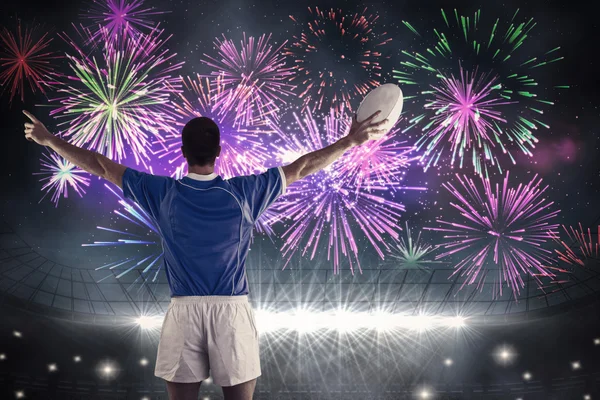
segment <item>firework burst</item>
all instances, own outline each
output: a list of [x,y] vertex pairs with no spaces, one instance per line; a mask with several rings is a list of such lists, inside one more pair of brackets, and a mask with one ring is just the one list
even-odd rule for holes
[[502,185],[492,185],[489,179],[480,177],[484,191],[469,177],[457,175],[458,185],[448,183],[442,184],[456,199],[457,203],[450,203],[452,207],[460,213],[463,222],[449,222],[439,219],[440,228],[424,228],[445,233],[445,242],[439,245],[446,251],[436,256],[436,260],[454,255],[462,260],[456,263],[453,275],[458,274],[468,277],[462,285],[477,283],[478,287],[482,284],[491,266],[498,267],[498,274],[495,294],[502,294],[502,283],[506,282],[516,295],[524,285],[522,274],[530,274],[540,283],[540,277],[553,277],[551,252],[542,247],[556,232],[558,225],[552,222],[560,211],[552,211],[553,202],[549,202],[542,197],[547,188],[536,175],[528,184],[520,184],[515,188],[509,187],[507,172]]
[[[399,82],[405,85],[406,99],[412,99],[423,112],[414,115],[405,131],[417,126],[424,132],[417,146],[423,150],[422,161],[425,167],[437,166],[445,150],[452,154],[449,164],[454,166],[457,161],[460,167],[470,161],[476,173],[488,176],[487,167],[492,165],[502,173],[500,153],[504,155],[501,160],[516,162],[510,151],[517,149],[530,157],[538,140],[533,132],[542,127],[549,128],[542,120],[545,107],[554,104],[543,98],[535,77],[537,68],[549,65],[564,58],[557,55],[558,47],[536,56],[530,55],[537,50],[526,41],[535,25],[532,19],[518,22],[518,10],[508,22],[497,19],[489,28],[481,19],[481,12],[477,11],[472,17],[460,16],[454,9],[454,18],[450,17],[442,10],[444,26],[435,28],[431,34],[421,34],[409,23],[403,22],[415,35],[416,39],[427,47],[430,39],[432,44],[424,53],[402,51],[406,61],[401,62],[402,70],[393,70]],[[559,90],[569,86],[554,86]],[[484,72],[477,78],[478,70]],[[454,78],[457,71],[459,78]]]
[[2,27],[0,31],[0,86],[3,86],[3,92],[8,89],[10,93],[10,101],[20,94],[21,101],[24,101],[26,82],[34,93],[37,89],[45,94],[44,83],[49,80],[53,72],[52,60],[61,58],[48,49],[52,40],[49,36],[48,30],[42,33],[42,26],[23,27],[19,19],[16,32],[11,32],[7,27]]
[[92,21],[92,25],[88,27],[90,31],[88,38],[88,42],[108,40],[112,40],[116,38],[127,37],[135,38],[145,33],[151,32],[156,24],[152,19],[157,15],[164,14],[167,12],[155,10],[153,7],[145,7],[143,0],[93,0],[93,3],[88,10],[84,13],[83,17]]
[[[431,165],[436,166],[441,156],[448,147],[452,155],[450,163],[453,166],[457,160],[461,169],[464,162],[470,158],[477,174],[488,176],[486,162],[496,166],[501,170],[495,151],[496,147],[500,148],[504,154],[508,153],[501,140],[502,133],[498,128],[498,124],[506,122],[498,108],[512,103],[494,93],[501,87],[496,78],[491,78],[484,76],[477,76],[477,70],[471,75],[461,69],[459,79],[452,76],[448,78],[442,77],[439,84],[432,87],[431,94],[435,97],[424,107],[433,113],[426,128],[426,134],[418,139],[415,145],[417,151],[424,150],[421,158],[427,170]],[[525,144],[518,142],[525,154],[532,155],[526,146],[533,143],[524,142]]]
[[[296,252],[301,249],[303,255],[309,253],[313,259],[322,242],[327,240],[328,252],[328,259],[333,261],[334,273],[338,273],[342,257],[347,257],[353,275],[355,265],[362,271],[359,260],[359,247],[353,226],[357,225],[362,233],[382,259],[386,250],[391,250],[388,241],[398,239],[397,222],[404,209],[404,205],[385,198],[386,190],[359,190],[344,178],[344,169],[335,163],[307,177],[297,183],[288,187],[286,193],[272,206],[281,219],[289,223],[282,235],[285,241],[282,249],[284,257],[288,258],[285,267]],[[336,118],[332,109],[321,130],[309,110],[302,119],[294,113],[299,134],[291,136],[281,136],[281,142],[276,144],[276,156],[282,160],[320,149],[336,141],[346,133],[342,128],[343,123]]]
[[[62,104],[50,113],[56,117],[67,120],[58,124],[59,128],[64,127],[63,133],[74,145],[91,149],[119,162],[127,156],[126,149],[130,150],[138,165],[141,161],[147,168],[151,138],[160,140],[163,136],[173,132],[175,117],[169,102],[181,86],[178,78],[169,75],[183,65],[172,61],[175,54],[170,54],[163,47],[166,40],[161,38],[163,31],[155,30],[149,34],[133,38],[124,38],[119,45],[117,40],[105,42],[105,48],[96,55],[89,55],[74,41],[67,36],[62,37],[74,48],[74,55],[67,55],[74,75],[55,83],[62,97],[54,99]],[[89,36],[89,31],[78,31],[81,37]]]
[[287,82],[294,76],[294,69],[285,66],[285,58],[281,51],[287,41],[275,48],[270,43],[271,35],[262,35],[256,39],[251,36],[247,38],[244,32],[239,51],[234,41],[223,36],[222,40],[216,39],[214,45],[218,52],[217,58],[204,54],[207,59],[202,61],[212,68],[211,76],[218,76],[224,88],[215,100],[215,107],[222,108],[224,113],[235,112],[235,126],[247,126],[258,118],[263,120],[267,118],[277,120],[279,115],[280,107],[286,103],[289,96],[293,94],[293,86]]
[[390,253],[391,258],[390,263],[402,269],[430,270],[430,265],[442,263],[440,261],[436,261],[431,257],[435,250],[435,247],[426,243],[421,240],[421,232],[419,232],[415,238],[413,235],[407,221],[405,228],[404,233],[399,242],[395,244]]
[[556,254],[560,260],[572,266],[577,266],[585,268],[589,268],[591,264],[596,265],[600,259],[600,225],[595,233],[589,227],[586,231],[580,223],[578,229],[571,226],[567,227],[563,225],[563,229],[567,237],[567,240],[561,240],[558,235],[554,235],[553,239],[560,245],[561,249],[555,249]]
[[[303,31],[298,35],[294,36],[295,42],[285,48],[284,55],[292,57],[294,64],[295,74],[290,81],[297,85],[297,92],[302,103],[303,110],[309,109],[313,112],[320,110],[326,110],[332,106],[338,112],[342,104],[351,111],[353,99],[364,97],[370,90],[378,86],[382,68],[380,62],[383,57],[380,49],[393,39],[386,37],[387,32],[377,33],[376,22],[380,16],[371,14],[366,16],[366,7],[361,14],[348,15],[340,9],[324,10],[308,7],[311,21],[303,25]],[[289,16],[295,23],[299,24],[297,17]]]
[[[147,280],[149,276],[154,283],[162,266],[163,252],[159,230],[153,218],[146,213],[137,203],[127,201],[116,191],[112,185],[105,184],[105,187],[117,197],[120,208],[113,211],[119,217],[119,221],[128,227],[124,230],[114,229],[106,227],[98,226],[99,230],[118,235],[119,239],[108,241],[97,241],[81,245],[85,247],[104,247],[127,246],[131,248],[143,249],[141,254],[97,267],[96,270],[107,269],[111,270],[116,269],[120,271],[115,277],[120,278],[133,270],[141,270],[141,274],[132,285],[140,279]],[[153,277],[150,272],[154,272]]]
[[166,158],[169,162],[171,175],[178,179],[186,173],[187,163],[181,152],[181,129],[191,118],[205,116],[214,120],[219,127],[221,138],[221,155],[217,158],[214,171],[226,179],[236,176],[251,174],[263,171],[268,165],[270,154],[266,151],[267,143],[273,131],[266,121],[250,121],[251,125],[244,127],[236,126],[235,114],[231,112],[224,112],[223,108],[216,106],[224,87],[219,79],[203,78],[198,75],[194,78],[187,77],[183,79],[184,91],[177,96],[172,104],[177,117],[175,125],[179,128],[179,132],[174,132],[169,135],[160,143],[162,147],[157,152],[159,158]]
[[[405,174],[412,161],[418,160],[418,156],[413,154],[414,148],[405,141],[398,139],[399,129],[394,127],[384,136],[376,140],[372,140],[349,150],[330,168],[334,168],[339,179],[343,180],[348,187],[355,187],[355,190],[384,190],[388,191],[407,190],[426,190],[426,187],[413,187],[404,185]],[[317,150],[338,140],[348,134],[353,117],[349,116],[342,105],[336,115],[331,113],[326,119],[327,123],[326,130],[331,135],[325,138],[321,138],[317,124],[310,111],[306,112],[303,121],[295,114],[295,124],[300,132],[290,132],[290,128],[283,130],[282,124],[272,125],[277,135],[271,144],[273,154],[280,164],[289,164],[308,152]],[[310,137],[311,143],[305,144],[305,136]]]
[[40,161],[41,167],[41,172],[33,173],[35,175],[46,175],[39,182],[46,181],[41,190],[46,192],[40,200],[40,203],[48,194],[52,193],[51,200],[55,203],[55,207],[58,207],[58,203],[60,199],[61,195],[68,199],[68,191],[69,187],[82,197],[85,192],[84,186],[89,186],[90,182],[89,174],[85,171],[81,170],[69,161],[64,158],[53,152],[49,154],[43,153]]
[[364,189],[368,191],[374,189],[396,191],[401,189],[406,190],[426,190],[426,187],[410,187],[404,185],[404,180],[407,169],[411,163],[419,158],[415,155],[413,146],[408,145],[406,141],[398,139],[399,128],[394,128],[381,138],[367,142],[350,150],[342,156],[336,166],[340,171],[340,176],[345,179],[348,185],[355,186],[357,190]]

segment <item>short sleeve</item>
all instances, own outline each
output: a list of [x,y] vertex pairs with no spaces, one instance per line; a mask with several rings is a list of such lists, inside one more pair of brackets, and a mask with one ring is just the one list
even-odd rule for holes
[[156,219],[158,219],[159,212],[161,203],[166,194],[169,184],[170,178],[165,176],[158,176],[139,171],[128,167],[124,172],[123,176],[122,185],[124,197],[134,201],[140,205],[147,213]]
[[265,173],[252,175],[236,177],[229,179],[230,183],[238,187],[251,210],[253,221],[256,221],[260,216],[278,197],[286,192],[286,180],[285,175],[281,167],[276,167],[268,169]]

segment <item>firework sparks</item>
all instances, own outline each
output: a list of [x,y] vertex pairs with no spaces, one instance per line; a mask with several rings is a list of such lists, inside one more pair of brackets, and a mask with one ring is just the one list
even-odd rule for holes
[[441,263],[440,261],[435,261],[431,256],[435,250],[434,246],[424,243],[421,239],[421,231],[415,238],[411,232],[408,223],[406,223],[405,235],[401,237],[400,242],[396,243],[390,254],[392,259],[390,263],[397,266],[402,269],[429,270],[429,265]]
[[294,76],[294,69],[285,66],[286,62],[281,50],[287,42],[285,42],[275,49],[270,43],[271,35],[262,35],[256,39],[251,36],[247,38],[244,32],[239,51],[233,41],[223,36],[222,40],[216,39],[214,44],[218,52],[218,60],[204,53],[207,59],[202,61],[214,69],[210,76],[218,76],[224,88],[215,100],[215,107],[222,108],[223,112],[235,112],[235,126],[247,126],[258,118],[263,119],[267,118],[277,120],[281,106],[287,102],[287,98],[292,94],[293,86],[287,82]]
[[414,153],[414,147],[407,145],[407,141],[397,139],[399,128],[394,128],[381,138],[367,142],[350,150],[342,156],[336,166],[341,168],[340,174],[351,186],[355,186],[357,190],[362,189],[369,191],[373,189],[394,191],[399,190],[426,190],[426,187],[413,187],[405,186],[403,182],[407,169],[411,163],[419,158]]
[[[161,38],[163,31],[155,30],[150,34],[137,37],[123,39],[123,45],[118,45],[113,41],[107,41],[106,46],[98,56],[88,56],[76,43],[67,36],[62,36],[75,50],[75,55],[68,55],[70,66],[75,75],[56,83],[64,97],[55,99],[62,104],[50,114],[68,121],[58,123],[58,127],[65,126],[63,134],[76,146],[89,148],[119,162],[126,157],[127,146],[136,160],[136,164],[142,163],[147,167],[151,142],[147,135],[159,139],[173,131],[174,115],[168,102],[181,86],[177,77],[169,75],[181,67],[182,63],[174,63],[171,58],[175,55],[162,48],[166,40]],[[84,37],[87,31],[83,30],[79,36]]]
[[111,40],[121,37],[129,37],[134,38],[151,31],[156,24],[152,19],[156,15],[164,14],[167,12],[155,10],[153,7],[145,7],[143,0],[93,0],[93,3],[83,16],[93,22],[93,25],[89,27],[91,34],[88,39],[90,42],[94,41]]
[[[185,91],[177,96],[172,106],[177,116],[175,124],[181,129],[191,118],[205,116],[214,120],[220,128],[222,153],[217,159],[215,165],[215,172],[219,174],[225,179],[237,176],[261,172],[266,168],[270,155],[266,150],[266,143],[273,131],[267,123],[263,121],[253,122],[251,126],[245,127],[236,127],[235,116],[232,112],[223,112],[223,108],[217,107],[217,100],[224,89],[223,84],[217,79],[203,78],[198,75],[194,78],[186,77],[183,81]],[[167,158],[169,164],[176,166],[170,170],[172,175],[178,179],[186,173],[187,163],[181,152],[181,132],[169,134],[165,139],[162,148],[157,153],[160,158]]]
[[[506,24],[498,18],[489,29],[481,19],[481,10],[477,11],[473,17],[461,16],[454,10],[454,18],[448,18],[442,9],[442,14],[445,27],[433,28],[433,34],[422,34],[412,25],[405,23],[420,42],[431,36],[434,46],[423,53],[402,51],[406,59],[402,62],[403,70],[394,70],[395,77],[406,87],[407,93],[406,99],[412,99],[423,112],[414,115],[405,131],[417,126],[424,132],[417,147],[425,149],[421,160],[426,167],[437,166],[445,148],[450,147],[452,166],[457,159],[461,168],[470,159],[476,173],[488,176],[487,168],[490,164],[502,172],[499,152],[504,154],[503,158],[515,163],[515,158],[510,154],[514,147],[530,157],[538,140],[533,132],[540,127],[550,128],[541,120],[545,107],[554,103],[542,98],[535,75],[535,69],[564,59],[556,55],[558,47],[532,58],[526,39],[535,25],[532,19],[517,23],[518,10]],[[478,69],[486,69],[480,78],[476,77]],[[461,78],[455,80],[453,73],[458,70]],[[559,85],[556,89],[565,89],[569,86]],[[471,66],[463,69],[466,64]]]
[[3,86],[3,90],[10,89],[10,103],[14,97],[20,94],[21,101],[24,101],[25,90],[26,81],[33,92],[38,90],[45,94],[44,84],[53,73],[52,59],[61,58],[48,49],[52,40],[47,31],[41,34],[41,26],[23,27],[19,20],[16,33],[3,26],[0,32],[0,86]]
[[[290,81],[299,85],[297,91],[302,102],[303,110],[309,109],[313,112],[333,107],[338,112],[342,103],[348,111],[352,109],[352,100],[363,97],[372,89],[378,86],[382,68],[380,61],[383,57],[379,48],[393,40],[386,37],[387,32],[378,34],[374,28],[379,17],[375,14],[366,15],[366,7],[361,14],[348,15],[340,9],[324,10],[308,7],[312,20],[305,25],[302,34],[294,36],[295,42],[285,48],[284,55],[290,56],[294,62],[295,74]],[[289,17],[298,24],[298,19],[293,16]]]
[[[398,138],[399,128],[394,128],[384,136],[376,140],[372,140],[349,150],[331,167],[336,169],[339,179],[345,180],[345,185],[355,187],[355,190],[384,190],[388,191],[407,190],[426,190],[426,187],[419,187],[405,186],[403,181],[407,170],[411,162],[417,160],[418,156],[413,154],[414,148]],[[327,119],[327,132],[333,132],[334,136],[322,139],[319,134],[319,130],[310,111],[306,113],[306,123],[302,123],[296,115],[296,124],[300,127],[301,135],[296,133],[283,130],[281,124],[272,126],[277,134],[276,139],[271,143],[273,152],[280,164],[289,164],[308,152],[317,150],[336,141],[348,133],[352,120],[342,105],[337,115],[331,114]],[[307,134],[314,142],[307,146],[303,141]]]
[[438,255],[436,260],[456,254],[462,260],[455,264],[455,273],[467,277],[463,285],[476,283],[481,286],[490,266],[498,266],[499,274],[496,282],[497,292],[502,295],[502,281],[506,282],[516,295],[524,285],[522,273],[532,275],[540,284],[540,277],[554,277],[552,269],[546,265],[552,265],[551,252],[541,247],[556,232],[557,224],[551,223],[560,211],[552,211],[553,202],[546,201],[542,196],[548,187],[541,187],[542,181],[535,176],[528,184],[519,184],[516,188],[508,187],[508,172],[501,186],[491,184],[489,179],[481,177],[483,193],[472,179],[457,174],[459,188],[450,182],[442,185],[459,201],[449,204],[464,217],[464,222],[448,222],[444,220],[438,220],[442,227],[438,228],[424,228],[445,233],[445,242],[439,246],[447,251]]
[[281,221],[281,216],[271,208],[267,208],[255,222],[255,228],[258,233],[268,236],[270,238],[276,235],[272,227],[277,222]]
[[[287,192],[272,206],[283,220],[290,221],[283,235],[285,242],[282,249],[284,256],[288,258],[285,267],[297,250],[302,249],[302,255],[310,253],[312,260],[319,248],[320,242],[326,240],[328,247],[328,259],[333,260],[334,273],[338,273],[342,257],[347,257],[353,275],[355,263],[362,272],[359,260],[359,248],[352,225],[357,225],[366,238],[381,258],[385,258],[383,250],[391,250],[388,241],[398,239],[397,222],[404,209],[403,205],[385,198],[385,191],[372,191],[358,190],[344,178],[343,168],[337,167],[335,163],[287,188]],[[324,128],[320,129],[309,110],[302,120],[295,114],[296,122],[302,135],[282,136],[282,143],[277,144],[277,157],[283,159],[319,149],[334,142],[343,136],[345,131],[341,130],[342,122],[334,116],[333,109],[325,120]]]
[[[424,106],[434,114],[425,129],[425,134],[418,139],[415,146],[418,151],[424,149],[421,159],[427,170],[431,165],[436,166],[446,147],[450,147],[451,157],[450,165],[454,166],[458,159],[461,169],[469,151],[476,173],[487,175],[486,165],[482,160],[488,161],[500,169],[500,164],[494,152],[496,145],[506,154],[507,150],[501,141],[502,133],[497,124],[506,122],[499,110],[500,106],[512,104],[500,96],[495,94],[501,87],[496,78],[490,78],[486,76],[477,76],[477,70],[471,75],[460,68],[460,75],[458,79],[453,76],[440,78],[440,84],[432,87],[433,99]],[[528,142],[528,138],[511,138],[511,141],[518,142],[525,153],[531,155],[526,145],[534,145]]]
[[[563,229],[566,234],[568,239],[565,241],[560,239],[557,234],[552,237],[562,248],[562,250],[554,249],[560,260],[572,266],[589,267],[590,262],[596,263],[600,258],[600,226],[598,226],[598,231],[593,233],[591,227],[585,230],[580,223],[578,229],[571,226],[567,227],[563,225]],[[572,243],[568,245],[567,241]]]
[[162,265],[163,252],[159,230],[154,220],[136,203],[125,200],[111,185],[105,184],[104,186],[118,198],[118,203],[121,208],[114,210],[120,221],[126,223],[128,228],[121,230],[98,226],[99,230],[110,232],[121,237],[115,241],[93,241],[95,242],[81,245],[85,247],[97,247],[132,246],[143,247],[144,251],[141,256],[134,256],[98,267],[95,270],[107,269],[112,270],[116,268],[124,269],[115,276],[119,278],[134,270],[141,270],[141,275],[131,284],[133,285],[140,279],[146,280],[147,276],[154,270],[152,282],[155,282]]
[[71,187],[81,198],[85,192],[84,186],[89,186],[90,182],[89,174],[85,171],[81,170],[69,161],[63,158],[57,154],[52,152],[50,155],[43,153],[40,162],[42,167],[40,172],[32,174],[37,175],[47,175],[39,181],[42,182],[47,181],[42,187],[42,191],[47,191],[40,200],[40,202],[50,193],[52,193],[51,200],[55,203],[55,207],[58,207],[58,203],[60,199],[61,195],[68,199],[68,188]]

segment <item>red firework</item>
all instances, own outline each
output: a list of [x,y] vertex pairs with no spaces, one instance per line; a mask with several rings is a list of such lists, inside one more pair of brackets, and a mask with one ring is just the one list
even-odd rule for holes
[[[360,99],[372,89],[378,86],[382,68],[379,61],[383,56],[381,52],[375,49],[390,42],[392,38],[386,38],[387,32],[376,34],[373,27],[380,16],[371,14],[365,16],[367,8],[360,14],[348,15],[340,9],[332,9],[325,11],[308,7],[312,20],[305,25],[301,34],[294,36],[295,42],[284,49],[284,55],[292,57],[296,71],[290,81],[296,83],[299,97],[302,101],[303,109],[322,110],[332,106],[338,113],[343,103],[347,110],[352,110],[351,100]],[[299,23],[295,16],[289,15],[294,22]]]
[[41,26],[36,25],[23,28],[20,19],[17,26],[16,33],[4,27],[0,30],[0,84],[3,88],[2,94],[6,89],[10,89],[10,102],[20,92],[21,101],[24,101],[25,82],[27,82],[34,93],[38,89],[45,94],[44,85],[49,76],[54,72],[50,61],[61,57],[47,49],[53,39],[48,37],[49,31],[42,32]]
[[552,235],[553,239],[560,245],[561,249],[555,249],[558,259],[572,266],[579,266],[585,268],[590,268],[590,261],[597,263],[600,258],[600,226],[597,227],[597,231],[591,228],[584,229],[580,222],[579,229],[572,226],[567,227],[563,225],[563,229],[566,234],[567,238],[563,239],[559,238],[558,235]]

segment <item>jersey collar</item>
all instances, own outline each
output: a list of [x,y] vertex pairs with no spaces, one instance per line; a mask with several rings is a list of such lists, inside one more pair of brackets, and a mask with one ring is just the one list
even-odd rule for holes
[[187,177],[195,180],[204,181],[209,181],[215,179],[218,175],[214,172],[210,174],[198,174],[190,172],[185,176]]

